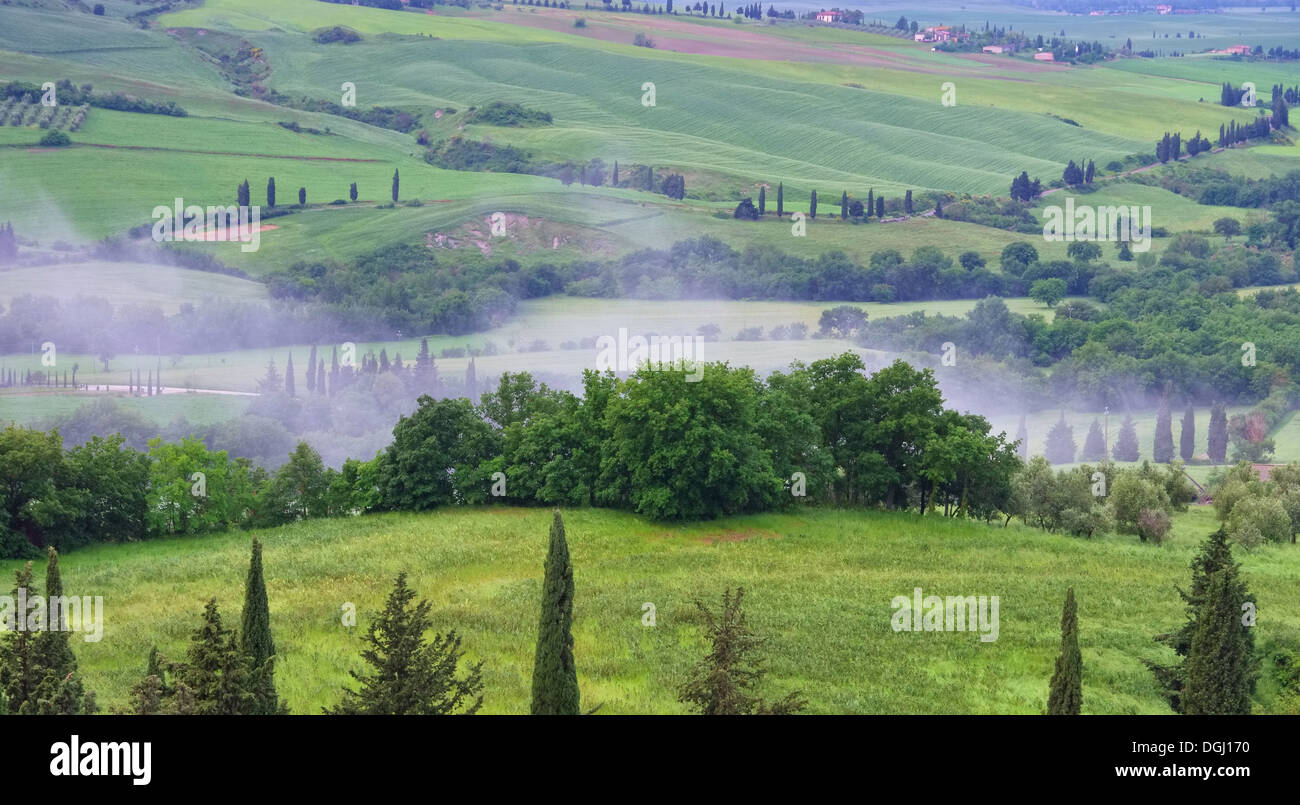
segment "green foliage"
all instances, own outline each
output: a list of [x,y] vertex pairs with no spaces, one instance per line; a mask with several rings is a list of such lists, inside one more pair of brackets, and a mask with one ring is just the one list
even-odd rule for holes
[[420,511],[458,502],[465,503],[483,502],[489,497],[489,472],[483,465],[500,454],[502,435],[478,417],[470,401],[464,398],[435,400],[423,394],[418,400],[416,411],[400,419],[394,428],[392,444],[379,456],[377,469],[380,503],[383,508]]
[[761,652],[765,641],[749,628],[742,606],[744,587],[733,592],[729,589],[724,591],[721,611],[716,615],[698,598],[694,603],[703,617],[710,650],[694,668],[679,690],[678,700],[688,705],[697,713],[704,715],[786,715],[798,713],[806,706],[806,701],[799,691],[792,692],[772,703],[755,693],[765,674]]
[[370,668],[365,673],[349,672],[359,686],[358,690],[345,689],[343,702],[327,712],[349,715],[422,715],[475,714],[482,706],[482,662],[469,666],[463,676],[457,676],[462,658],[461,639],[453,629],[446,634],[436,633],[428,640],[424,635],[431,629],[430,604],[424,600],[414,603],[416,592],[408,587],[404,571],[397,577],[384,609],[371,623],[363,641],[366,647],[361,656]]
[[1080,715],[1082,700],[1081,682],[1082,678],[1082,659],[1078,639],[1077,608],[1073,586],[1067,592],[1061,620],[1061,646],[1050,685],[1047,711],[1049,715]]
[[549,125],[553,122],[550,113],[525,108],[521,104],[499,101],[495,101],[466,114],[465,120],[467,124],[487,125],[509,127],[528,127]]
[[[1249,697],[1254,691],[1258,668],[1254,653],[1254,629],[1245,626],[1244,615],[1248,603],[1252,609],[1256,601],[1239,578],[1239,567],[1233,559],[1227,529],[1221,528],[1208,537],[1191,563],[1192,581],[1189,590],[1177,590],[1185,605],[1187,619],[1181,629],[1155,639],[1172,649],[1177,657],[1172,665],[1145,661],[1160,685],[1172,709],[1177,713],[1204,712],[1230,708],[1234,712],[1249,712]],[[1198,702],[1188,702],[1191,659],[1198,635]],[[1216,684],[1227,686],[1217,693],[1211,688]],[[1218,588],[1212,597],[1211,589],[1216,583]]]
[[549,545],[545,563],[537,641],[533,668],[531,714],[536,715],[575,715],[579,713],[580,698],[573,647],[572,625],[575,584],[561,513],[556,509],[550,531]]
[[249,660],[249,673],[256,688],[256,701],[253,707],[255,713],[263,715],[273,715],[280,709],[274,683],[274,661],[276,653],[270,627],[269,605],[262,565],[262,543],[254,537],[248,574],[245,587],[245,595],[240,634],[240,649]]

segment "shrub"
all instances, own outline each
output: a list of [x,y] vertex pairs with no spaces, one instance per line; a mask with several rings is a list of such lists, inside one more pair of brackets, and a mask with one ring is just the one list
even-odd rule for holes
[[40,146],[59,147],[70,145],[71,141],[70,137],[64,132],[60,130],[54,129],[46,132],[40,139]]

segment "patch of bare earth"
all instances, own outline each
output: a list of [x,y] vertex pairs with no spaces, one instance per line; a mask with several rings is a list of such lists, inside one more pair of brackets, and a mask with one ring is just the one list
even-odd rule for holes
[[744,542],[755,538],[768,539],[778,539],[782,536],[776,532],[759,530],[733,531],[724,532],[704,535],[698,538],[699,541],[714,545],[725,543]]

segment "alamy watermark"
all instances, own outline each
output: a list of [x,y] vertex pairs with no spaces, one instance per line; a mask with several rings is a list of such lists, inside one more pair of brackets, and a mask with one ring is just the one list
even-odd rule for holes
[[213,241],[222,242],[242,242],[241,252],[256,252],[260,246],[260,205],[220,205],[204,207],[197,205],[185,206],[182,198],[176,197],[172,208],[161,204],[155,207],[151,216],[155,221],[152,232],[154,242],[170,242],[174,241],[195,242]]
[[954,632],[980,632],[980,642],[994,642],[999,638],[999,596],[951,596],[943,597],[936,595],[923,596],[922,587],[915,587],[911,599],[903,594],[892,599],[891,606],[895,611],[891,618],[892,631],[925,632],[939,631]]
[[1058,205],[1044,207],[1045,221],[1042,234],[1046,241],[1056,242],[1093,241],[1125,241],[1130,243],[1133,252],[1147,252],[1151,244],[1151,206],[1104,206],[1074,205],[1074,197],[1067,197],[1064,208]]
[[617,372],[633,371],[646,364],[654,371],[667,371],[678,369],[686,372],[686,382],[697,382],[702,379],[704,369],[703,356],[705,338],[699,335],[691,336],[667,336],[651,335],[648,339],[640,335],[628,336],[627,328],[619,328],[617,339],[613,336],[605,335],[599,337],[596,344],[597,350],[596,366],[598,373],[610,370]]
[[54,631],[82,632],[84,642],[99,642],[103,635],[103,613],[104,605],[102,596],[57,596],[48,599],[40,594],[29,595],[26,588],[19,586],[16,596],[0,595],[0,626],[4,631],[31,632]]

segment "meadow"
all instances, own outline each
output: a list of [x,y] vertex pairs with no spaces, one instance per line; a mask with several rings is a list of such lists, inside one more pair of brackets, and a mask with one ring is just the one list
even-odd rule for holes
[[[585,509],[564,512],[576,583],[573,633],[583,708],[607,714],[685,712],[674,691],[706,649],[693,598],[716,608],[725,587],[745,586],[748,621],[768,642],[764,693],[776,697],[799,688],[817,713],[1042,713],[1059,642],[1059,619],[1065,588],[1074,586],[1080,607],[1084,714],[1168,713],[1142,660],[1166,658],[1151,636],[1180,625],[1184,612],[1173,586],[1187,584],[1189,562],[1202,537],[1217,526],[1204,507],[1177,517],[1173,539],[1158,548],[1125,536],[1088,540],[1059,536],[1014,524],[1007,528],[904,514],[814,508],[686,525],[657,524],[617,512]],[[108,708],[125,707],[152,645],[165,655],[181,656],[207,599],[215,597],[227,622],[238,623],[251,536],[262,539],[280,692],[295,713],[314,713],[338,701],[349,670],[359,668],[360,637],[400,570],[431,604],[434,628],[459,632],[470,660],[485,662],[485,713],[526,713],[550,511],[542,509],[461,509],[307,522],[267,531],[94,547],[68,553],[59,560],[67,592],[104,597],[104,635],[97,644],[72,639],[86,683]],[[1300,634],[1300,553],[1289,544],[1238,554],[1249,588],[1258,595],[1260,648]],[[999,637],[988,643],[972,632],[912,633],[891,631],[891,600],[920,586],[928,595],[999,595]],[[1260,684],[1260,709],[1268,712],[1274,690],[1269,680]],[[356,606],[358,626],[342,626],[344,606]],[[655,605],[655,626],[642,625],[646,603]],[[5,561],[0,572],[11,573],[18,563]]]

